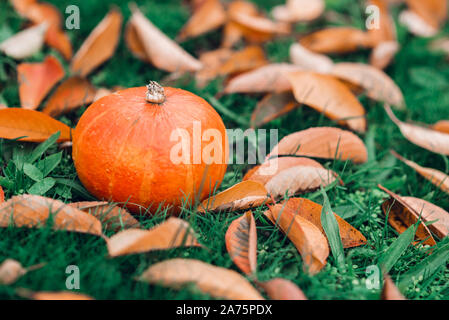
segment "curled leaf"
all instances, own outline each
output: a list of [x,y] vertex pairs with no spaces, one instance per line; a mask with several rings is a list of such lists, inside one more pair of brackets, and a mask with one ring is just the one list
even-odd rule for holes
[[18,33],[7,39],[0,44],[0,51],[13,58],[19,60],[27,58],[33,55],[39,51],[42,47],[44,40],[45,33],[47,29],[47,24],[43,23],[29,28],[22,31]]
[[159,284],[170,287],[179,288],[190,283],[194,283],[201,291],[217,298],[222,298],[236,300],[263,300],[263,298],[253,286],[243,277],[235,271],[211,265],[201,261],[192,259],[178,259],[180,258],[163,261],[152,265],[140,276],[139,280],[153,284]]
[[292,282],[286,279],[278,278],[273,279],[265,282],[258,282],[259,286],[261,286],[264,290],[271,300],[308,300],[306,296],[298,286]]
[[55,84],[63,78],[65,73],[63,68],[59,61],[54,56],[48,56],[42,63],[20,63],[17,68],[19,87],[19,95],[22,108],[27,109],[36,109]]
[[389,275],[385,274],[387,275],[384,275],[384,285],[382,290],[381,299],[384,300],[406,300],[394,283]]
[[309,50],[302,46],[298,43],[293,43],[290,47],[289,53],[291,62],[296,65],[300,66],[307,70],[315,71],[321,73],[329,73],[332,69],[334,64],[332,60],[328,57],[324,55],[315,53]]
[[325,8],[325,2],[322,0],[287,0],[285,5],[280,5],[273,8],[272,13],[274,18],[279,21],[294,23],[297,22],[305,22],[314,20],[318,18],[324,12]]
[[293,95],[290,91],[284,92],[267,94],[257,105],[252,114],[251,119],[251,126],[256,128],[261,126],[275,119],[284,115],[297,108],[299,104],[295,99]]

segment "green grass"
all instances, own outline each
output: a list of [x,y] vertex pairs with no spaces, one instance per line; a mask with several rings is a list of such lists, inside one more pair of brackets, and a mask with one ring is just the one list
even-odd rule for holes
[[[365,235],[368,241],[366,246],[344,250],[345,272],[340,272],[337,261],[330,254],[326,267],[318,274],[312,277],[302,272],[302,259],[293,245],[263,217],[264,207],[254,210],[257,223],[258,241],[258,277],[262,280],[281,277],[295,281],[310,299],[378,299],[380,291],[367,289],[364,282],[366,268],[386,258],[385,253],[399,236],[388,224],[379,207],[386,195],[375,187],[379,183],[399,194],[422,198],[449,209],[449,197],[404,165],[396,161],[389,153],[390,148],[419,164],[449,172],[448,157],[431,153],[406,141],[384,112],[381,104],[362,97],[361,102],[366,108],[369,127],[367,134],[362,136],[369,150],[370,161],[362,165],[329,161],[320,161],[340,174],[345,184],[326,190],[331,207]],[[191,286],[178,291],[137,282],[133,279],[154,263],[175,257],[194,258],[216,265],[237,270],[226,251],[224,238],[227,227],[239,215],[233,212],[201,216],[189,211],[182,216],[192,224],[200,241],[207,249],[192,248],[154,252],[110,259],[103,239],[93,236],[53,231],[48,228],[33,230],[12,228],[0,229],[0,261],[12,257],[26,266],[46,262],[45,266],[26,275],[10,286],[0,286],[0,298],[16,298],[15,289],[20,287],[38,291],[47,290],[65,290],[66,267],[73,264],[78,265],[81,273],[81,292],[98,299],[194,299],[209,298]],[[413,37],[398,25],[401,50],[387,71],[404,93],[408,108],[403,112],[395,112],[403,120],[411,120],[429,124],[441,119],[449,119],[449,64],[443,55],[427,50],[428,40]],[[69,150],[59,150],[54,144],[36,157],[32,156],[35,144],[0,141],[0,184],[4,186],[7,198],[24,193],[46,177],[48,183],[38,189],[46,196],[69,202],[91,199],[78,180]],[[438,243],[440,255],[431,261],[423,261],[430,266],[425,269],[420,264],[427,256],[426,249],[410,245],[388,261],[392,280],[405,284],[402,292],[410,299],[449,299],[449,271],[447,262],[448,238]],[[96,86],[112,87],[117,85],[126,87],[141,86],[152,80],[162,80],[167,74],[137,60],[129,53],[122,39],[114,57],[93,73],[90,79]],[[173,39],[189,17],[189,9],[178,0],[163,1],[147,1],[140,6],[145,15]],[[75,51],[108,10],[104,1],[51,0],[63,12],[68,4],[77,4],[81,11],[81,30],[68,31]],[[352,25],[360,28],[364,26],[362,1],[358,7],[352,0],[327,0],[328,9],[339,13],[331,23],[321,19],[309,25],[299,24],[295,30],[299,34],[331,25]],[[227,128],[245,128],[233,115],[249,123],[251,113],[261,96],[232,94],[219,98],[220,111]],[[269,123],[265,128],[279,129],[280,138],[290,133],[315,126],[338,126],[311,109],[304,107]],[[19,106],[16,68],[17,62],[2,55],[0,59],[0,103],[3,99],[10,107]],[[19,30],[23,22],[13,11],[6,0],[0,3],[0,41]],[[219,45],[221,32],[217,31],[183,43],[183,47],[196,56]],[[288,60],[288,46],[296,39],[292,36],[278,39],[264,45],[269,59],[275,62]],[[211,100],[224,86],[218,79],[202,89],[197,88],[192,77],[187,77],[174,84]],[[241,165],[230,165],[221,188],[226,188],[240,181],[247,168]],[[364,51],[352,55],[333,57],[338,61],[367,61],[369,53]],[[60,118],[73,127],[86,107]],[[148,228],[162,221],[165,216],[161,214],[140,221]],[[59,54],[47,47],[28,61],[41,61],[46,54]],[[130,14],[126,1],[109,1],[120,7],[126,20]],[[256,1],[265,10],[284,1],[277,0]],[[323,195],[319,191],[304,196],[323,204]],[[49,163],[58,164],[48,173]],[[30,165],[41,170],[42,176],[33,169]],[[22,169],[24,163],[29,163],[27,170]],[[448,26],[442,34],[449,35]]]

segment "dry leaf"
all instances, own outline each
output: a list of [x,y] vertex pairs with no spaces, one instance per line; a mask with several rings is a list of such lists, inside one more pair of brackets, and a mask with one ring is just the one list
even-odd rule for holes
[[94,217],[84,212],[67,205],[60,201],[35,195],[22,195],[20,196],[15,196],[0,205],[0,227],[7,227],[11,224],[16,227],[26,227],[31,228],[35,227],[39,228],[46,224],[51,214],[51,224],[54,230],[65,230],[102,236],[101,222]]
[[122,22],[122,15],[118,9],[114,8],[109,11],[109,12],[90,34],[73,58],[71,64],[70,69],[74,74],[78,74],[83,77],[87,76],[89,73],[107,60],[113,55],[119,40]]
[[196,8],[191,17],[187,23],[183,28],[180,33],[178,37],[179,40],[182,41],[188,38],[195,37],[203,34],[218,28],[226,22],[227,18],[226,12],[223,6],[219,0],[206,0],[197,8]]
[[301,71],[292,73],[287,76],[293,88],[293,92],[296,99],[299,103],[305,104],[318,111],[323,113],[328,117],[341,123],[346,125],[353,130],[360,132],[365,132],[366,128],[365,111],[363,107],[357,99],[347,87],[341,82],[329,75],[325,75],[308,71]]
[[104,223],[107,230],[113,230],[117,231],[123,228],[140,228],[140,224],[126,209],[121,207],[117,205],[111,204],[107,202],[95,201],[85,201],[83,202],[70,203],[69,205],[73,207],[88,213],[92,215]]
[[35,292],[25,289],[20,288],[16,290],[16,294],[24,298],[35,300],[95,300],[92,298],[84,294],[71,292],[67,291],[53,292],[47,292],[43,291],[39,292]]
[[50,91],[56,83],[60,81],[64,77],[65,73],[63,68],[59,61],[54,56],[48,56],[42,63],[22,63],[17,66],[17,70],[19,86],[19,94],[22,108],[27,109],[36,109],[40,103]]
[[47,115],[37,111],[17,108],[9,108],[0,110],[0,137],[7,139],[15,139],[22,137],[19,141],[41,142],[46,140],[53,134],[59,131],[61,132],[58,142],[71,141],[71,129],[63,123],[52,118]]
[[21,277],[26,274],[27,270],[17,261],[12,259],[5,259],[0,265],[0,284],[3,285],[9,285],[17,281],[17,279]]
[[395,24],[390,12],[388,3],[384,0],[369,0],[367,5],[372,5],[376,6],[379,11],[379,25],[373,26],[368,30],[369,35],[373,44],[377,46],[378,45],[384,42],[394,41],[395,42],[397,38]]
[[448,13],[448,7],[447,0],[424,0],[426,1],[418,0],[405,0],[410,9],[425,21],[429,25],[435,29],[439,29],[446,20]]
[[295,246],[303,258],[304,266],[305,271],[313,275],[317,273],[325,266],[329,251],[328,243],[326,238],[320,230],[312,223],[298,215],[289,208],[285,208],[281,203],[273,206],[265,212],[265,215],[285,233]]
[[403,195],[402,199],[406,204],[417,212],[421,217],[424,222],[432,222],[432,224],[427,227],[434,233],[441,239],[449,235],[449,213],[443,209],[425,200],[413,197],[404,197]]
[[267,195],[268,193],[263,185],[255,181],[243,181],[217,194],[212,196],[205,200],[198,206],[197,211],[201,213],[215,211],[213,212],[222,211],[227,211],[246,210],[253,207],[257,207],[269,202],[270,200]]
[[285,92],[277,93],[272,93],[265,96],[257,105],[252,114],[251,119],[251,127],[256,128],[262,126],[267,123],[275,119],[284,115],[297,108],[299,104],[295,99],[293,95],[289,90]]
[[449,121],[447,120],[443,120],[439,121],[432,126],[431,129],[444,133],[449,134]]
[[434,36],[438,33],[438,29],[434,28],[431,24],[429,24],[420,16],[416,13],[410,10],[405,10],[400,13],[399,18],[400,23],[406,27],[409,31],[411,33],[418,36],[423,37],[430,37]]
[[339,63],[334,66],[331,72],[335,76],[346,81],[351,82],[364,88],[368,97],[378,101],[382,101],[402,109],[404,109],[404,98],[400,89],[388,75],[382,71],[372,66],[360,63]]
[[115,257],[119,256],[146,252],[154,250],[162,250],[179,247],[200,246],[189,224],[185,221],[178,218],[172,217],[149,230],[135,229],[130,229],[122,231],[113,236],[107,240],[108,252],[111,257]]
[[0,203],[3,203],[5,200],[4,192],[1,186],[0,187]]
[[[222,42],[222,47],[229,48],[233,47],[243,36],[243,28],[237,23],[229,19],[224,28]],[[228,17],[233,15],[235,13],[244,13],[244,14],[257,16],[258,12],[257,7],[253,3],[245,1],[238,0],[236,1],[232,1],[228,6]]]
[[67,79],[59,85],[53,94],[48,100],[42,111],[44,113],[53,117],[57,117],[62,114],[69,112],[83,105],[90,104],[94,99],[97,92],[87,79],[75,76]]
[[417,125],[409,124],[400,121],[393,113],[388,105],[386,105],[385,109],[390,118],[399,128],[404,137],[411,142],[419,146],[432,152],[449,155],[449,134],[443,133],[429,128],[425,128]]
[[72,46],[69,38],[67,34],[63,31],[59,29],[54,28],[50,28],[47,32],[46,37],[46,42],[50,47],[54,48],[61,53],[63,57],[67,60],[71,60],[73,52],[72,51]]
[[226,75],[245,72],[261,67],[267,64],[264,52],[259,46],[250,46],[243,49],[232,54],[227,61],[222,64],[218,69],[218,75]]
[[268,296],[272,300],[308,300],[304,293],[292,282],[288,280],[280,278],[275,278],[265,282],[258,282],[258,285],[262,287]]
[[[417,223],[420,217],[419,213],[415,211],[412,207],[408,206],[406,202],[402,198],[402,197],[392,192],[380,185],[377,185],[380,189],[388,194],[391,198],[386,200],[382,205],[382,209],[385,215],[388,215],[388,221],[393,228],[399,233],[403,233],[405,231],[411,226]],[[418,226],[415,236],[416,239],[420,241],[427,245],[432,246],[437,245],[431,233],[426,225],[422,221]]]
[[[321,223],[321,218],[322,206],[310,200],[303,198],[290,198],[290,199],[283,201],[282,204],[296,214],[307,220],[315,225],[324,235],[324,230]],[[360,232],[347,222],[338,215],[334,213],[336,219],[340,230],[340,235],[342,242],[344,248],[350,248],[360,246],[366,244],[367,240]]]
[[383,42],[375,46],[372,51],[370,57],[370,65],[381,70],[386,68],[393,61],[394,57],[400,48],[399,44],[395,41],[389,41],[387,42]]
[[349,27],[337,27],[335,28],[329,28],[318,31],[301,38],[300,43],[302,45],[306,48],[312,51],[325,54],[336,53],[347,53],[356,51],[361,48],[372,47],[370,36],[361,30]]
[[293,43],[290,47],[289,53],[291,62],[296,65],[300,66],[307,70],[315,71],[321,73],[329,73],[332,69],[334,65],[333,61],[328,57],[324,55],[312,52],[302,46],[298,43]]
[[23,59],[30,57],[39,51],[42,47],[44,40],[45,33],[47,29],[47,24],[43,23],[29,28],[22,31],[18,33],[7,39],[0,44],[0,51],[13,58],[18,60]]
[[273,149],[266,158],[267,159],[281,155],[292,155],[313,157],[340,160],[344,161],[351,160],[356,163],[362,163],[366,162],[368,157],[366,147],[360,138],[351,132],[337,128],[329,127],[316,127],[290,134],[282,139]]
[[304,70],[302,67],[285,63],[280,63],[278,64],[270,64],[240,75],[235,77],[229,82],[224,90],[224,92],[228,94],[233,93],[246,93],[269,92],[279,92],[291,90],[291,85],[286,76],[291,72],[300,71]]
[[392,280],[389,275],[384,275],[384,284],[381,296],[382,301],[383,300],[406,300],[404,296],[401,293]]
[[217,298],[222,298],[234,300],[263,300],[263,298],[255,288],[242,276],[235,271],[211,265],[201,261],[192,259],[182,259],[178,258],[164,261],[152,265],[140,276],[139,280],[154,284],[158,284],[175,288],[179,288],[190,283],[194,283],[201,291]]
[[218,76],[218,69],[232,56],[233,52],[231,49],[225,48],[221,48],[215,50],[206,52],[200,55],[199,61],[200,61],[204,67],[195,74],[196,83],[198,87],[203,87],[211,80]]
[[257,235],[255,221],[252,212],[248,211],[240,217],[232,222],[227,230],[225,237],[227,251],[233,261],[245,274],[250,275],[255,273],[257,266]]
[[171,72],[197,71],[202,68],[202,64],[183,49],[176,43],[164,34],[148,20],[136,6],[132,6],[132,16],[129,23],[132,26],[127,28],[129,36],[129,28],[134,28],[135,34],[140,42],[140,46],[139,47],[144,49],[147,59],[156,67],[163,70]]
[[306,22],[314,20],[318,18],[324,12],[325,8],[325,2],[322,0],[287,0],[285,5],[280,5],[273,8],[272,14],[275,19],[279,21],[295,23],[296,22]]

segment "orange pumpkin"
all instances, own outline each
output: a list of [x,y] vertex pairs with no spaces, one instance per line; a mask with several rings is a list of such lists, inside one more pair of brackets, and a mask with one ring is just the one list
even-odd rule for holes
[[101,98],[92,104],[81,117],[73,135],[73,158],[79,178],[89,192],[98,198],[126,204],[129,209],[135,212],[149,208],[148,212],[154,213],[160,205],[164,208],[170,207],[170,212],[178,213],[183,203],[204,199],[219,186],[226,171],[228,152],[226,129],[220,116],[205,100],[187,91],[169,87],[163,88],[155,82],[150,82],[149,86],[126,89]]

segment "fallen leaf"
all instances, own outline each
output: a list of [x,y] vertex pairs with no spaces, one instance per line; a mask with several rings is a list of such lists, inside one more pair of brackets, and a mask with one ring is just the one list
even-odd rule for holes
[[358,100],[344,84],[333,77],[329,75],[325,75],[308,71],[301,71],[292,73],[287,76],[293,88],[293,92],[296,99],[299,103],[305,104],[318,111],[323,113],[328,117],[341,123],[346,125],[353,130],[360,132],[365,132],[366,128],[365,111],[363,107]]
[[405,123],[396,118],[389,105],[385,105],[385,109],[391,120],[398,126],[401,132],[405,138],[414,144],[419,146],[432,152],[449,155],[449,134],[444,133],[434,130],[416,125]]
[[35,292],[25,289],[20,288],[16,290],[16,294],[24,298],[35,300],[95,300],[89,296],[84,294],[71,292],[67,291],[53,292],[49,292],[43,291],[39,292]]
[[329,254],[329,249],[327,239],[319,229],[312,223],[298,215],[289,208],[285,208],[281,203],[273,206],[265,212],[265,215],[277,226],[282,230],[295,246],[303,258],[304,266],[304,270],[312,275],[318,273],[326,264],[326,260]]
[[37,0],[9,0],[10,4],[12,5],[14,9],[19,15],[24,16],[25,16],[26,12],[29,8],[29,7],[37,2]]
[[[324,207],[310,200],[303,198],[291,198],[281,202],[284,206],[296,214],[314,224],[324,235],[324,230],[321,223],[321,214]],[[340,231],[340,235],[342,242],[344,248],[350,248],[360,246],[366,244],[367,241],[363,234],[339,216],[334,213]]]
[[255,221],[252,212],[248,211],[237,219],[232,222],[227,230],[225,237],[226,247],[229,254],[234,263],[246,274],[249,275],[256,273],[257,263],[257,235]]
[[370,57],[370,65],[381,70],[386,68],[393,60],[396,54],[400,48],[399,44],[395,41],[389,41],[387,42],[383,42],[375,46],[372,51]]
[[434,130],[444,133],[449,134],[449,120],[443,120],[439,121],[432,126],[430,127]]
[[[420,215],[402,199],[402,197],[392,192],[380,185],[377,186],[391,197],[382,203],[382,209],[385,215],[388,215],[388,221],[393,228],[400,234],[407,230],[412,225],[416,224],[420,218]],[[415,238],[427,245],[432,246],[437,245],[431,233],[426,225],[422,221],[418,226],[416,233]]]
[[289,90],[285,92],[277,93],[271,93],[265,96],[256,106],[252,114],[251,119],[251,124],[252,128],[256,128],[262,126],[267,123],[275,119],[284,115],[297,108],[299,104],[295,99],[293,95]]
[[337,128],[329,127],[315,127],[293,133],[283,138],[273,149],[266,158],[267,159],[281,155],[290,155],[314,157],[320,158],[342,160],[342,161],[351,160],[355,163],[362,163],[366,162],[368,157],[366,147],[360,138],[351,132]]
[[105,228],[116,231],[121,230],[123,226],[123,228],[140,228],[140,224],[126,209],[116,205],[107,202],[97,201],[85,201],[81,202],[71,203],[69,205],[80,210],[88,213],[92,215],[105,224]]
[[[229,18],[224,28],[222,40],[222,47],[229,48],[233,47],[243,36],[242,26],[235,22],[230,19]],[[253,3],[245,1],[237,0],[229,3],[227,11],[228,17],[236,13],[243,13],[249,15],[253,15],[257,16],[258,12],[257,7]],[[270,35],[267,36],[270,37]]]
[[226,75],[245,72],[264,66],[268,63],[265,57],[264,51],[258,46],[249,46],[245,48],[232,54],[218,69],[218,75]]
[[199,60],[202,64],[203,68],[197,72],[196,72],[195,76],[196,82],[198,87],[203,87],[211,80],[217,77],[219,68],[232,56],[234,52],[230,49],[226,48],[221,48],[215,50],[206,52],[200,55]]
[[205,0],[199,7],[194,10],[193,14],[181,31],[178,37],[179,40],[182,41],[188,38],[196,37],[203,34],[216,29],[223,25],[226,22],[227,18],[226,12],[220,0]]
[[354,52],[361,48],[372,47],[371,40],[368,34],[361,30],[349,27],[334,27],[336,28],[331,28],[320,30],[305,36],[300,39],[300,44],[310,50],[319,53],[328,54],[335,53],[337,54]]
[[273,8],[272,14],[275,19],[279,21],[294,23],[299,22],[306,22],[314,20],[321,16],[325,9],[325,2],[322,0],[287,0],[285,5],[280,5]]
[[430,37],[434,36],[438,33],[438,29],[434,28],[431,24],[429,24],[420,16],[416,13],[410,10],[405,10],[400,13],[399,18],[399,22],[407,28],[409,32],[417,36],[424,37]]
[[263,185],[255,181],[243,181],[217,194],[212,196],[205,200],[198,206],[197,211],[203,213],[207,211],[211,212],[226,211],[246,210],[253,207],[257,207],[269,202],[270,200],[267,195],[268,193]]
[[140,253],[156,250],[162,250],[179,247],[200,246],[189,224],[185,221],[178,218],[172,217],[149,230],[135,229],[130,229],[119,232],[107,240],[108,252],[111,257]]
[[87,79],[75,76],[67,79],[60,84],[52,95],[48,100],[42,111],[44,113],[53,117],[57,117],[62,114],[67,113],[83,105],[91,103],[94,99],[96,94],[96,90]]
[[392,280],[389,275],[384,275],[384,285],[382,290],[381,299],[382,300],[406,300],[404,296],[401,293]]
[[67,205],[60,201],[35,195],[22,195],[20,196],[15,196],[0,205],[0,227],[4,228],[12,225],[16,227],[26,227],[31,228],[46,225],[49,219],[54,230],[65,230],[102,236],[101,222],[94,217],[84,212]]
[[0,203],[3,203],[5,200],[4,192],[1,186],[0,187]]
[[9,285],[17,281],[17,279],[21,277],[26,274],[27,270],[17,261],[12,259],[5,259],[0,265],[0,284],[3,285]]
[[73,52],[72,45],[68,36],[65,32],[59,29],[54,28],[50,28],[47,32],[46,37],[46,43],[51,47],[59,51],[66,60],[70,60],[72,57]]
[[233,78],[226,86],[223,92],[228,94],[233,93],[246,93],[269,92],[281,92],[291,90],[291,85],[286,76],[291,72],[300,71],[304,70],[302,67],[285,63],[280,63],[278,64],[271,64],[261,67],[249,72],[244,73]]
[[164,34],[148,20],[136,6],[132,6],[132,15],[130,21],[131,28],[135,28],[135,33],[140,41],[140,48],[144,49],[146,57],[154,66],[160,69],[171,72],[197,71],[202,68],[202,64],[183,49],[176,43]]
[[331,74],[346,81],[351,82],[364,88],[366,91],[367,96],[376,101],[382,101],[397,107],[397,108],[404,109],[404,98],[400,89],[388,75],[382,71],[372,66],[360,63],[339,63],[334,65]]
[[294,283],[286,279],[279,278],[275,278],[265,282],[258,282],[258,285],[262,287],[268,296],[272,300],[308,300],[304,293]]
[[19,60],[24,59],[30,57],[36,53],[41,49],[44,42],[44,38],[48,25],[44,23],[29,28],[22,31],[18,33],[7,39],[0,44],[0,51],[13,58]]
[[63,78],[65,74],[63,67],[59,61],[53,56],[48,56],[42,63],[22,63],[17,66],[17,70],[19,86],[19,95],[22,108],[27,109],[36,109],[55,84]]
[[388,2],[384,0],[369,0],[367,5],[376,6],[379,11],[379,16],[378,25],[372,25],[368,30],[369,35],[371,38],[372,44],[376,46],[382,43],[392,41],[396,41],[397,37],[395,24],[390,12]]
[[263,300],[263,298],[255,288],[242,276],[235,271],[211,265],[201,261],[192,259],[182,259],[178,258],[160,262],[152,265],[141,275],[138,280],[170,287],[179,288],[190,283],[194,283],[199,290],[214,297],[235,300]]
[[41,112],[17,108],[9,108],[0,110],[0,137],[7,139],[16,139],[22,137],[19,141],[42,142],[48,139],[52,135],[57,132],[62,132],[57,142],[70,141],[71,139],[71,128],[61,122],[56,120]]
[[409,197],[403,196],[402,199],[406,204],[419,214],[424,222],[433,222],[429,225],[427,227],[441,239],[449,235],[449,213],[443,209],[425,200],[413,197]]
[[333,61],[328,57],[324,55],[312,52],[304,47],[298,43],[293,43],[290,47],[289,53],[291,62],[296,65],[300,66],[307,70],[315,71],[321,73],[329,73],[332,69],[334,65]]
[[439,29],[442,25],[447,19],[448,11],[448,7],[447,0],[428,0],[424,1],[418,0],[405,0],[410,9],[420,17],[428,24],[435,29]]

